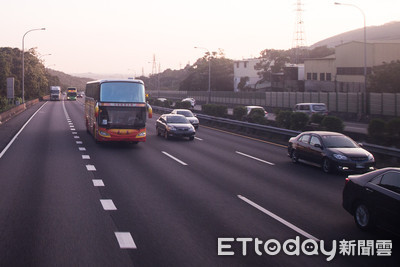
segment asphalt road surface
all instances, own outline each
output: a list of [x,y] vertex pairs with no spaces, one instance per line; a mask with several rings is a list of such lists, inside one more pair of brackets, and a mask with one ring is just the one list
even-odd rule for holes
[[[45,102],[0,155],[0,266],[329,266],[398,266],[400,259],[400,239],[380,229],[366,233],[357,229],[352,218],[341,206],[341,197],[345,175],[326,174],[316,167],[300,164],[293,164],[287,156],[285,147],[201,126],[194,141],[183,139],[166,140],[155,133],[155,118],[147,120],[147,142],[138,144],[96,144],[85,128],[83,102],[75,101]],[[386,250],[376,249],[383,241],[388,243]],[[390,256],[376,255],[390,252]]]

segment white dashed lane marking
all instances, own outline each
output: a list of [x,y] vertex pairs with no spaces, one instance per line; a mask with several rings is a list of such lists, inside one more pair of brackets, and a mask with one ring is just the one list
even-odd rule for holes
[[260,159],[255,157],[238,151],[236,151],[237,154],[253,159],[270,165],[274,165],[276,164]]
[[162,151],[163,154],[169,157],[179,163],[186,166],[187,164],[188,166],[188,164],[182,161],[175,157],[164,151]]
[[115,232],[115,235],[117,239],[121,249],[135,249],[137,248],[135,243],[130,233],[128,232]]
[[[137,247],[130,233],[128,232],[114,232],[121,249],[136,249]],[[109,211],[117,210],[117,209],[112,199],[100,199],[101,204],[104,210]],[[74,139],[80,139],[77,132],[75,127],[70,118],[65,108],[64,101],[63,106],[66,117],[68,123]],[[105,187],[104,183],[102,179],[92,179],[93,186],[98,187]],[[166,155],[175,160],[183,165],[187,165],[187,164],[172,156],[165,152],[162,152]],[[86,165],[87,171],[96,171],[95,165]],[[90,155],[82,155],[82,160],[91,160]],[[78,146],[79,151],[86,151],[86,147]],[[76,145],[81,145],[84,143],[81,141],[76,141]]]
[[94,186],[97,187],[103,187],[105,186],[103,180],[99,179],[93,179],[92,181]]
[[104,210],[117,210],[116,206],[115,205],[111,199],[100,199],[100,201],[102,205]]
[[314,240],[318,242],[320,241],[319,239],[304,231],[303,230],[287,221],[275,214],[259,205],[243,196],[239,195],[238,194],[238,198],[239,198],[245,202],[250,205],[267,215],[273,218],[279,222],[290,228],[300,234],[307,238]]
[[94,165],[86,165],[87,170],[90,171],[96,171],[96,169]]

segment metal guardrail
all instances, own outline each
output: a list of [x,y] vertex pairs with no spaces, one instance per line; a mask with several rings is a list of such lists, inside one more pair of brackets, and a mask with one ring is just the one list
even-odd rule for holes
[[400,158],[400,149],[390,147],[386,147],[372,144],[364,143],[362,143],[363,147],[369,151],[373,153],[381,154],[393,157]]
[[267,132],[272,133],[283,135],[290,137],[296,136],[301,132],[297,131],[291,130],[270,126],[253,123],[235,120],[224,118],[210,116],[208,115],[198,114],[197,116],[199,119],[206,120],[213,122],[223,123],[236,126],[239,127],[243,127],[255,130],[263,131]]
[[[217,117],[201,114],[197,114],[197,117],[202,120],[206,120],[212,122],[221,123],[233,126],[246,128],[282,135],[289,137],[296,136],[302,132],[291,130],[259,124],[240,121],[225,118]],[[385,155],[393,157],[400,158],[400,149],[390,147],[386,147],[373,144],[366,143],[362,143],[362,146],[366,149],[371,152]],[[153,107],[153,111],[157,111],[163,113],[170,113],[173,109],[161,107]]]

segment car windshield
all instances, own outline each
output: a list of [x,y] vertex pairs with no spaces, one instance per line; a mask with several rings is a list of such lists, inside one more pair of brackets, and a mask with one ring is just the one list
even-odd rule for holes
[[189,123],[187,119],[185,117],[181,116],[168,116],[167,119],[167,123]]
[[186,111],[182,110],[184,111],[177,111],[177,114],[184,115],[186,117],[193,117],[193,115],[191,111]]
[[326,110],[326,106],[324,105],[313,105],[313,109],[316,111],[325,111]]
[[331,135],[333,136],[322,136],[324,145],[329,148],[354,148],[358,147],[355,142],[351,139],[345,136],[335,135]]

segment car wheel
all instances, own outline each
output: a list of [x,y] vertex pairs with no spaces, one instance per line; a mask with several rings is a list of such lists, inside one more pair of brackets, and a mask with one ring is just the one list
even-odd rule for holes
[[368,230],[372,228],[372,218],[371,213],[367,206],[366,205],[362,203],[358,203],[355,208],[354,215],[354,219],[357,226],[359,228],[362,230]]
[[322,166],[322,170],[326,173],[330,173],[332,168],[331,166],[331,162],[328,158],[324,158],[323,161]]
[[159,128],[157,126],[156,129],[157,136],[160,136]]
[[86,129],[87,133],[90,133],[89,127],[89,123],[87,119],[86,120]]
[[296,151],[297,150],[292,150],[291,154],[291,158],[293,163],[297,163],[299,159],[298,155]]
[[188,140],[193,141],[194,140],[194,136],[192,136],[188,138],[190,139]]

